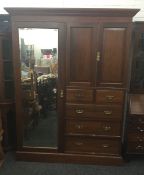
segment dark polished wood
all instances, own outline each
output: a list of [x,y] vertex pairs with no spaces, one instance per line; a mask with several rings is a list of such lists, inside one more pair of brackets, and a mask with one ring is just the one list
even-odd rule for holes
[[5,8],[6,11],[11,14],[16,16],[19,15],[32,15],[36,16],[36,15],[40,16],[47,15],[53,15],[51,16],[58,15],[64,15],[69,16],[67,15],[78,16],[91,16],[108,17],[114,17],[112,16],[121,17],[131,17],[135,15],[139,10],[140,9],[113,9],[115,8],[104,9],[86,8],[23,8],[17,7],[19,8],[14,7],[16,8]]
[[14,108],[15,108],[14,103],[14,88],[13,73],[12,54],[12,49],[11,30],[11,24],[10,15],[6,14],[8,15],[0,15],[0,82],[1,80],[0,87],[0,108],[2,123],[4,132],[3,135],[3,139],[2,144],[4,151],[15,149],[16,143],[15,123]]
[[[118,164],[122,162],[121,150],[122,140],[122,135],[124,112],[125,95],[128,88],[128,76],[130,60],[129,57],[129,49],[131,38],[131,31],[132,17],[139,11],[136,9],[78,9],[35,8],[5,8],[11,14],[12,22],[13,54],[14,68],[15,72],[16,94],[16,113],[17,143],[17,158],[20,160],[26,160],[64,162],[83,163]],[[59,99],[59,141],[58,148],[54,150],[50,149],[36,148],[37,149],[23,147],[23,112],[21,98],[20,69],[18,28],[59,28],[59,62],[60,66],[59,70],[60,80],[58,83],[58,95],[63,97]]]
[[127,43],[129,43],[129,40],[127,38],[129,30],[128,25],[119,23],[118,24],[114,23],[105,23],[101,25],[100,40],[100,46],[99,50],[100,54],[100,60],[98,63],[99,67],[98,72],[98,81],[97,79],[98,86],[106,86],[125,87],[127,74],[127,70],[125,70],[125,65],[127,65],[127,60],[128,62],[129,56],[126,54],[129,53],[129,48],[127,47]]
[[94,120],[90,121],[84,120],[85,121],[78,120],[80,121],[74,120],[66,120],[66,134],[88,134],[93,136],[98,135],[105,135],[116,136],[120,136],[121,134],[121,126],[119,122],[114,122],[108,121],[110,122],[106,121],[107,122],[101,121],[92,121]]
[[130,92],[136,94],[143,94],[144,92],[144,85],[143,81],[144,77],[143,73],[144,61],[144,22],[134,22],[133,25],[133,48],[132,53],[133,51],[132,58],[132,64],[131,77],[130,88]]
[[67,102],[78,103],[92,103],[93,101],[93,90],[89,89],[85,90],[86,89],[66,89],[66,100]]
[[124,96],[124,92],[121,90],[97,90],[96,93],[96,104],[106,104],[104,105],[109,104],[121,104],[121,105],[123,104]]
[[132,94],[130,97],[130,101],[129,114],[131,115],[135,114],[136,115],[144,115],[144,95],[142,94]]
[[[72,24],[69,24],[68,27],[68,34],[69,42],[68,40],[69,45],[67,48],[68,55],[67,58],[67,77],[68,83],[67,81],[68,86],[75,86],[84,87],[86,86],[91,87],[94,83],[94,72],[95,68],[94,66],[95,64],[94,59],[95,55],[94,48],[96,52],[96,45],[95,41],[96,37],[95,35],[96,31],[95,30],[94,25],[74,24],[76,23]],[[95,48],[93,47],[94,45],[95,43]],[[91,66],[91,70],[90,68]]]
[[4,130],[3,129],[1,115],[1,111],[0,114],[0,168],[4,160],[4,152],[2,146],[3,134]]
[[31,152],[21,151],[17,151],[17,152],[16,156],[17,160],[26,161],[45,162],[50,162],[57,163],[55,162],[64,163],[71,163],[86,164],[109,165],[124,165],[124,161],[122,157],[118,156],[111,155],[105,156],[107,155],[96,155],[80,154],[62,153],[49,153]]
[[66,116],[64,117],[71,119],[69,118],[78,119],[98,119],[102,120],[103,119],[110,120],[112,119],[113,121],[118,120],[118,121],[121,120],[122,116],[123,107],[120,105],[103,105],[87,104],[69,104],[69,102],[66,106]]
[[106,155],[120,155],[120,140],[113,140],[100,138],[98,139],[89,138],[73,137],[66,137],[65,142],[65,152],[68,153],[77,153],[90,154],[94,154],[101,155],[99,154]]
[[131,94],[130,96],[128,116],[128,120],[127,137],[127,155],[144,155],[144,112],[143,108],[144,102],[144,95],[142,94]]

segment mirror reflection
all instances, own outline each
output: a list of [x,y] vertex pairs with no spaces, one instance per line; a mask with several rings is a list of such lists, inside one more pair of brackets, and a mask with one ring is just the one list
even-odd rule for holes
[[19,28],[19,46],[20,50],[21,72],[21,81],[22,93],[24,125],[23,132],[23,146],[46,147],[57,147],[57,122],[58,118],[57,111],[57,89],[58,67],[58,29],[49,29],[27,28]]

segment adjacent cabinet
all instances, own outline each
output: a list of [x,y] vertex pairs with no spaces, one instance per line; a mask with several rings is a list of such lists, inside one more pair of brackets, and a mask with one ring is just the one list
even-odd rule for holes
[[1,140],[4,152],[12,149],[15,148],[16,141],[15,132],[15,126],[14,107],[14,87],[13,74],[12,55],[12,49],[11,30],[11,25],[10,16],[8,15],[0,15],[0,107],[1,123],[3,130],[3,140],[1,136]]
[[114,164],[123,163],[122,155],[123,135],[125,116],[125,103],[127,99],[127,94],[129,86],[129,75],[131,62],[130,53],[132,18],[138,11],[137,9],[52,9],[11,8],[5,8],[10,13],[12,22],[13,58],[14,65],[15,83],[16,116],[17,136],[17,158],[23,160],[32,160],[68,162]]
[[130,90],[128,111],[127,124],[127,138],[126,136],[127,144],[127,148],[126,152],[129,158],[130,157],[143,157],[144,153],[144,106],[144,57],[144,23],[142,22],[136,22],[134,23],[133,38],[133,55],[132,74]]

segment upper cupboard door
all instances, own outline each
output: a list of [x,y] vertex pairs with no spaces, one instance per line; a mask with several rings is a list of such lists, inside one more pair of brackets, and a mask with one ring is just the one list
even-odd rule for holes
[[120,87],[124,87],[126,86],[128,67],[128,59],[129,55],[128,55],[130,35],[130,31],[128,30],[128,26],[125,24],[102,24],[101,27],[99,42],[99,50],[100,59],[96,61],[98,61],[98,71],[97,82],[97,86],[101,86]]
[[67,53],[67,79],[67,86],[73,86],[90,87],[94,85],[94,79],[95,81],[94,74],[95,66],[96,66],[94,62],[94,55],[97,47],[96,40],[97,35],[96,37],[97,31],[96,33],[96,28],[94,25],[86,24],[69,24],[67,27]]

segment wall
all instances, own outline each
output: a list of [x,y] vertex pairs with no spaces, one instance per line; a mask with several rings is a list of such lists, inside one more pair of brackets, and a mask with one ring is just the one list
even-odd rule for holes
[[139,8],[142,10],[134,17],[133,21],[144,21],[144,0],[41,0],[38,1],[34,0],[0,0],[0,13],[6,13],[3,8],[4,7],[71,7],[92,8]]

